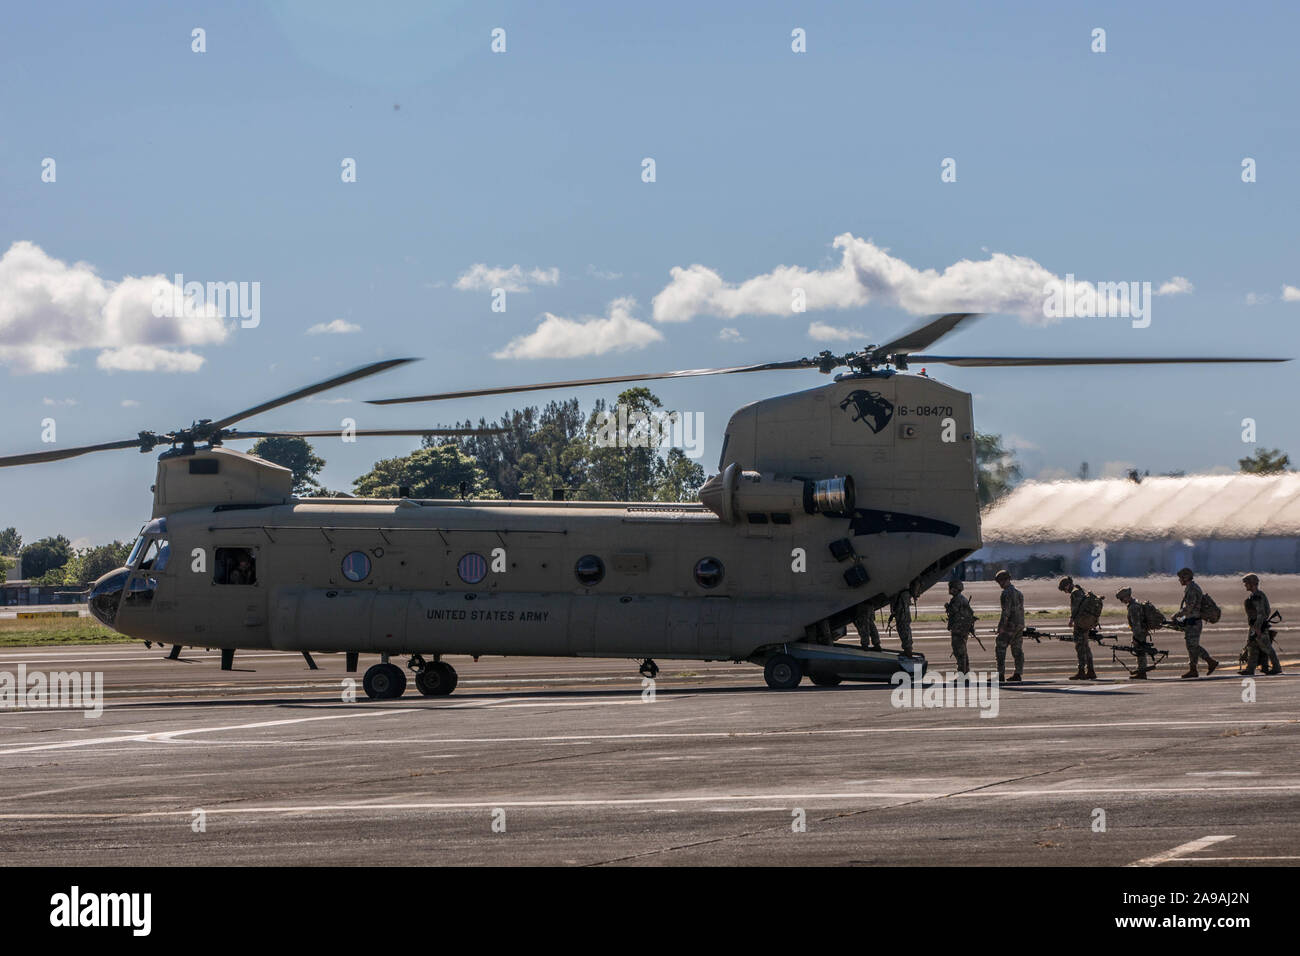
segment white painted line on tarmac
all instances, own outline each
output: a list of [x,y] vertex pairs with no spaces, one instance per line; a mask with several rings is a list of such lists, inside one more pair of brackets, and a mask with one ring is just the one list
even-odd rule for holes
[[[208,815],[280,815],[310,813],[363,813],[405,811],[454,811],[502,808],[533,809],[609,808],[722,803],[774,803],[784,806],[806,806],[820,802],[870,802],[874,810],[890,809],[878,803],[882,800],[998,799],[1025,797],[1099,795],[1133,795],[1154,796],[1191,793],[1278,790],[1300,792],[1299,784],[1287,787],[1155,788],[1084,788],[1064,790],[1027,790],[997,791],[990,788],[959,791],[879,791],[753,794],[731,794],[727,793],[574,799],[502,800],[458,800],[391,803],[364,802],[336,804],[227,807],[205,808]],[[63,820],[171,818],[192,816],[192,809],[144,811],[106,812],[0,813],[0,820]],[[1233,837],[1212,835],[1128,865],[1132,866],[1153,866]]]
[[1213,845],[1233,838],[1233,835],[1210,835],[1175,847],[1169,850],[1133,862],[1127,865],[1133,867],[1153,867],[1167,862],[1177,861],[1181,858]]
[[393,710],[361,711],[312,717],[295,718],[242,724],[192,728],[141,734],[131,737],[106,737],[44,744],[0,750],[0,754],[15,754],[82,747],[108,743],[117,744],[130,741],[167,743],[187,735],[251,729],[354,717],[378,717],[411,712],[410,708]]

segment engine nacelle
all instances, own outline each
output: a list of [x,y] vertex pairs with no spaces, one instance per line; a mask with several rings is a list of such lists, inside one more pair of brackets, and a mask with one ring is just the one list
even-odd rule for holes
[[712,476],[700,490],[700,499],[704,506],[728,524],[735,524],[747,515],[760,514],[776,523],[787,522],[793,513],[819,514],[839,518],[852,515],[855,504],[854,484],[851,475],[817,480],[783,480],[771,474],[740,470],[733,462],[719,475]]

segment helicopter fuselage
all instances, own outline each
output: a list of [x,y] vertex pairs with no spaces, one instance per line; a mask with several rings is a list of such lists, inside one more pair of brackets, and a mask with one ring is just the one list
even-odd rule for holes
[[919,374],[846,375],[825,386],[752,403],[731,416],[718,474],[702,491],[703,504],[292,498],[286,469],[220,446],[160,458],[154,514],[118,581],[119,601],[102,578],[92,593],[91,610],[121,633],[155,642],[225,648],[394,654],[517,655],[752,660],[785,643],[813,641],[842,629],[862,606],[877,608],[902,591],[920,594],[981,545],[971,396]]

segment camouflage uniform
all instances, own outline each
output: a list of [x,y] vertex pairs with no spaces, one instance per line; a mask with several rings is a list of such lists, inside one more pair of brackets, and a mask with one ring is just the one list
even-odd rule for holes
[[1082,626],[1077,620],[1082,603],[1087,598],[1087,593],[1082,586],[1075,585],[1070,594],[1070,618],[1073,623],[1073,635],[1076,651],[1077,660],[1080,673],[1089,673],[1094,671],[1094,665],[1089,636],[1089,628]]
[[1024,625],[1024,601],[1022,593],[1011,583],[1002,590],[1000,601],[1001,611],[995,648],[995,652],[1000,680],[1005,671],[1006,650],[1010,645],[1015,665],[1015,675],[1020,675],[1023,669],[1024,661],[1022,646]]
[[957,664],[958,671],[965,673],[969,671],[969,660],[967,652],[967,642],[973,631],[972,623],[974,616],[968,600],[961,592],[951,594],[950,601],[943,606],[947,615],[947,627],[950,632],[952,652]]
[[904,590],[895,595],[892,602],[891,608],[903,653],[911,655],[913,646],[911,627],[910,606],[911,594],[909,590]]
[[1148,660],[1145,647],[1149,640],[1149,635],[1143,614],[1143,605],[1135,598],[1131,598],[1127,606],[1127,621],[1132,633],[1133,643],[1136,650],[1137,668],[1137,673],[1145,673],[1148,669]]
[[880,635],[875,623],[875,610],[864,604],[857,609],[854,621],[855,626],[860,636],[860,642],[863,649],[882,650]]
[[1199,660],[1204,660],[1208,663],[1212,662],[1212,658],[1204,648],[1200,646],[1200,641],[1203,625],[1199,615],[1203,596],[1202,588],[1192,579],[1186,584],[1183,598],[1177,615],[1184,625],[1184,639],[1191,667],[1195,668]]
[[1265,673],[1280,673],[1281,665],[1270,635],[1268,619],[1272,613],[1270,604],[1265,593],[1258,589],[1245,600],[1245,608],[1250,626],[1250,634],[1245,674],[1253,675],[1261,654],[1265,657]]

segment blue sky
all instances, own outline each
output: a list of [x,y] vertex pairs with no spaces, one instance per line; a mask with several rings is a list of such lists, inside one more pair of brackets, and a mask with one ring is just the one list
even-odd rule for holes
[[[1148,329],[1121,318],[1044,319],[1011,306],[948,338],[935,352],[978,354],[1300,354],[1300,301],[1285,301],[1284,286],[1300,287],[1295,225],[1300,196],[1295,9],[1285,5],[1131,4],[438,4],[273,3],[104,5],[54,2],[9,11],[0,47],[0,252],[32,243],[58,282],[117,284],[130,275],[261,283],[261,325],[178,342],[127,316],[51,315],[27,302],[17,255],[0,277],[0,454],[42,449],[41,420],[56,419],[59,444],[95,443],[217,416],[374,358],[417,354],[424,362],[326,396],[350,402],[301,403],[246,423],[246,427],[329,428],[351,415],[361,427],[430,426],[509,410],[511,399],[373,409],[359,399],[505,383],[778,360],[868,344],[919,321],[931,271],[971,259],[998,302],[1016,302],[1028,279],[997,276],[991,256],[1021,257],[1052,276],[1161,284],[1182,276],[1192,291],[1155,297]],[[929,370],[975,395],[977,427],[1011,437],[1029,477],[1121,462],[1156,471],[1236,468],[1243,417],[1256,419],[1260,444],[1300,453],[1293,365],[1246,369]],[[153,459],[128,451],[0,471],[0,527],[14,523],[28,540],[56,532],[90,543],[133,534],[148,513]],[[655,308],[676,267],[704,266],[730,289],[788,265],[834,285],[843,233],[860,249],[921,274],[853,306],[811,293],[807,313],[744,312],[744,294]],[[725,419],[741,403],[824,381],[812,372],[735,376],[655,385],[668,406],[705,413],[705,468],[714,466]],[[546,314],[577,322],[607,320],[565,340],[604,341],[604,354],[497,359],[509,342],[534,333]],[[411,441],[317,442],[329,487],[345,488],[377,459],[408,452]],[[544,271],[494,314],[489,290],[455,287],[474,265]],[[26,346],[51,320],[79,330],[58,355],[63,367],[35,370]],[[848,341],[815,341],[811,323],[864,333]],[[119,362],[109,333],[145,350]],[[357,182],[340,182],[342,158],[357,160]],[[360,332],[307,334],[338,319]],[[957,160],[957,182],[940,182],[943,158]],[[1242,158],[1257,161],[1257,182],[1241,182]],[[792,29],[806,30],[807,53],[791,52]],[[506,29],[506,53],[489,49],[495,27]],[[193,28],[206,30],[206,53],[191,52]],[[1106,29],[1106,53],[1090,52],[1096,27]],[[56,160],[56,182],[41,182],[43,158]],[[656,182],[642,182],[642,158],[656,160]],[[583,404],[618,391],[586,389]]]

